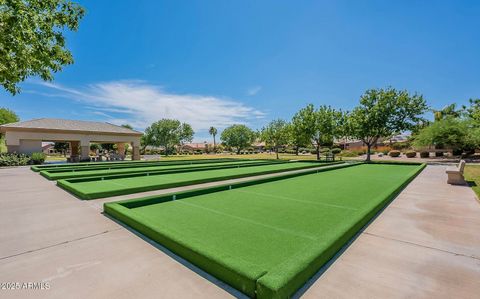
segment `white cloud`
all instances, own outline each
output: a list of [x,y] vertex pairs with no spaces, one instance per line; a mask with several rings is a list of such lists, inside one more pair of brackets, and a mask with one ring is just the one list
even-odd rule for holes
[[257,93],[261,91],[262,87],[260,86],[256,86],[252,87],[248,89],[247,90],[247,95],[249,96],[253,96],[257,94]]
[[195,131],[205,131],[212,125],[220,128],[239,123],[247,123],[251,120],[262,118],[265,114],[261,111],[233,100],[211,96],[188,94],[178,94],[167,92],[162,88],[142,81],[113,81],[88,85],[80,90],[50,83],[42,83],[40,84],[57,91],[57,95],[87,104],[87,108],[93,110],[96,115],[107,117],[106,121],[118,124],[128,123],[138,129],[144,129],[153,122],[163,118],[173,118],[191,124]]

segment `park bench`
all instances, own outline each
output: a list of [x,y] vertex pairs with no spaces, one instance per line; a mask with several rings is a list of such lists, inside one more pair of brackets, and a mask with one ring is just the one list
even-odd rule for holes
[[466,182],[463,175],[464,171],[465,164],[465,160],[461,160],[458,166],[449,167],[445,170],[448,176],[447,183],[457,185],[464,185],[467,183]]

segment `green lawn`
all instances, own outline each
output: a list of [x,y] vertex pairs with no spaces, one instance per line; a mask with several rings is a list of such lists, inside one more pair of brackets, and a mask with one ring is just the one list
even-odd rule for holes
[[210,170],[195,169],[187,172],[171,173],[166,174],[158,173],[149,174],[145,173],[131,174],[103,177],[76,178],[72,179],[58,180],[57,184],[61,187],[69,191],[83,199],[91,199],[126,194],[163,189],[189,185],[257,175],[292,170],[317,167],[323,165],[328,165],[328,163],[308,162],[286,162],[258,166],[256,165],[244,165],[233,168]]
[[464,172],[464,174],[465,178],[475,193],[476,193],[478,198],[480,198],[480,165],[466,165]]
[[[201,160],[193,162],[182,161],[178,163],[156,162],[150,163],[113,165],[109,167],[106,165],[96,166],[98,167],[91,166],[78,168],[58,169],[43,170],[39,173],[51,180],[56,180],[60,179],[85,177],[102,176],[120,174],[124,174],[139,173],[186,169],[209,168],[222,167],[231,167],[236,165],[257,164],[264,164],[279,163],[279,162],[264,160],[222,160]],[[200,161],[206,161],[203,163]]]
[[211,274],[251,297],[266,298],[288,298],[313,275],[422,169],[424,165],[363,164],[283,179],[266,179],[257,183],[242,183],[228,187],[219,187],[177,194],[174,201],[172,195],[155,197],[105,204],[105,212],[129,225]]

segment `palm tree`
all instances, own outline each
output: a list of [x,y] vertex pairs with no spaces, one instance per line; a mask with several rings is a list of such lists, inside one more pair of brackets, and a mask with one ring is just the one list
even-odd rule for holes
[[217,133],[217,129],[216,128],[212,126],[211,128],[210,126],[209,133],[209,134],[213,136],[213,141],[214,147],[213,149],[215,153],[216,146],[216,142],[215,137]]
[[457,110],[456,108],[456,104],[454,103],[444,107],[440,110],[432,110],[433,114],[434,112],[434,117],[435,121],[438,121],[443,119],[448,116],[450,116],[456,118],[460,117],[461,115],[462,110]]

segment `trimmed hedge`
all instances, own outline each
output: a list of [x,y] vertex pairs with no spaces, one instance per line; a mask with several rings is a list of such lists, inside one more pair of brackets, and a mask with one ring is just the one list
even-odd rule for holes
[[407,158],[415,158],[417,154],[415,151],[408,151],[405,153]]
[[420,157],[423,158],[429,158],[430,154],[428,151],[421,151],[420,153]]
[[392,157],[399,157],[401,153],[401,152],[397,150],[393,150],[389,152],[389,156]]

